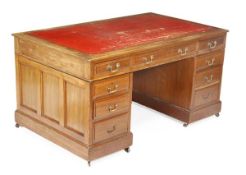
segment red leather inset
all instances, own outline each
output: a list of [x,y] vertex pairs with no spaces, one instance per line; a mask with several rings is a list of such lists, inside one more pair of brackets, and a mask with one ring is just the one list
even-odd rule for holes
[[143,14],[131,16],[112,19],[94,22],[78,24],[74,25],[56,28],[29,32],[28,34],[48,41],[59,45],[85,53],[92,54],[97,54],[101,53],[115,50],[131,46],[147,43],[153,41],[164,40],[170,38],[181,36],[192,33],[199,32],[205,32],[212,28],[212,27],[200,24],[173,18],[152,13]]

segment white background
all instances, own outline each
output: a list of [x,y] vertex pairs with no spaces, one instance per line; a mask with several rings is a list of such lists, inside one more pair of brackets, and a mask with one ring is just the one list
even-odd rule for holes
[[[143,174],[165,174],[169,175],[176,174],[202,175],[215,174],[246,174],[246,125],[245,104],[246,97],[245,92],[246,58],[245,33],[246,29],[245,20],[246,14],[244,0],[222,1],[208,0],[204,1],[190,0],[181,1],[175,0],[124,0],[120,1],[94,0],[83,1],[79,0],[64,1],[60,0],[42,0],[38,1],[30,0],[0,0],[0,7],[0,136],[0,175],[17,174],[61,174],[81,175],[86,174]],[[221,97],[223,104],[220,118],[211,117],[192,124],[187,128],[182,127],[182,123],[167,116],[137,104],[133,103],[132,108],[132,131],[134,135],[134,142],[129,154],[121,151],[94,161],[90,169],[84,160],[67,151],[24,128],[15,129],[14,112],[16,106],[15,97],[15,73],[13,39],[11,33],[69,24],[141,13],[150,11],[216,26],[230,30],[227,39],[227,44],[223,76],[222,92]]]

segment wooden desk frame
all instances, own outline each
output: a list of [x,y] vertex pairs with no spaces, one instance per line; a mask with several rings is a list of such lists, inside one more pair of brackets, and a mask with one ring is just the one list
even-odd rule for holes
[[15,113],[17,126],[24,126],[85,159],[89,161],[122,149],[128,151],[132,143],[132,135],[130,131],[131,103],[132,99],[137,102],[162,112],[183,121],[186,126],[190,123],[215,114],[218,115],[221,109],[220,92],[223,61],[227,30],[215,28],[209,32],[194,34],[171,39],[166,41],[158,41],[100,54],[84,54],[23,33],[14,34],[15,38],[16,68],[17,96],[17,109]]

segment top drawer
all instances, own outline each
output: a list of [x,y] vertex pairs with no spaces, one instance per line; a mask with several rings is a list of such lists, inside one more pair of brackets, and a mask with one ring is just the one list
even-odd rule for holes
[[102,77],[110,76],[112,75],[124,73],[129,71],[130,69],[130,59],[128,58],[120,58],[122,59],[117,59],[100,63],[95,64],[94,67],[94,76],[95,78]]
[[218,49],[219,48],[220,48],[224,47],[225,40],[225,36],[218,36],[216,37],[215,37],[199,41],[199,52],[207,52]]
[[181,57],[187,57],[195,55],[196,47],[196,43],[194,42],[190,42],[192,43],[185,43],[173,46],[167,47],[161,50],[161,55],[166,58]]
[[143,67],[154,65],[157,63],[165,63],[169,62],[173,60],[173,58],[182,57],[189,57],[195,55],[196,47],[196,43],[194,42],[190,42],[192,43],[185,43],[177,45],[164,47],[159,49],[141,53],[133,56],[132,63],[134,67],[145,66]]

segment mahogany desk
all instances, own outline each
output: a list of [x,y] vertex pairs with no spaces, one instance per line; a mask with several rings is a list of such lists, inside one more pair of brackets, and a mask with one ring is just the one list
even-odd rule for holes
[[187,124],[212,115],[219,115],[221,108],[220,93],[222,69],[227,30],[151,13],[73,25],[43,30],[14,34],[15,38],[16,68],[17,94],[16,126],[24,126],[89,161],[122,149],[128,150],[132,143],[132,134],[130,130],[131,104],[132,100],[155,109],[180,120]]

